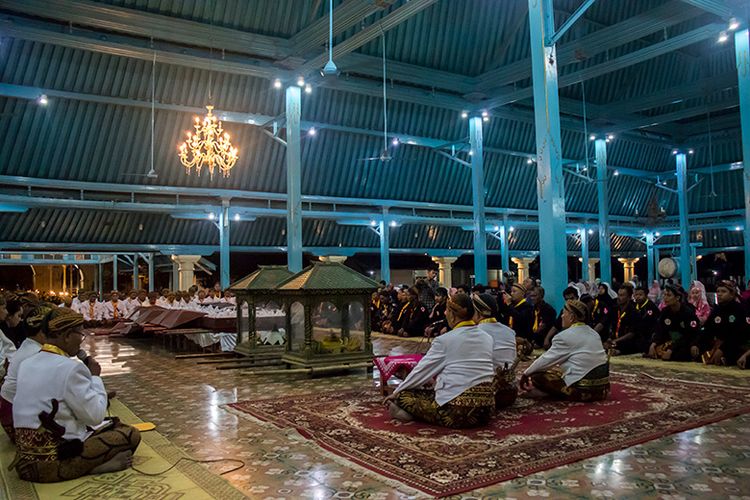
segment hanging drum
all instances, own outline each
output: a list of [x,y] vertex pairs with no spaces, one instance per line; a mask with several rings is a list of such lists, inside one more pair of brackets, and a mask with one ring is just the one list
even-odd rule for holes
[[670,257],[668,257],[660,260],[658,264],[658,269],[659,275],[663,278],[671,278],[677,275],[679,268],[678,261]]

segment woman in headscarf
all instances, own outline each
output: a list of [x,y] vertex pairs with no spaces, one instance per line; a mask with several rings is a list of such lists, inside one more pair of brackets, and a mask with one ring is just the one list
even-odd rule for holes
[[[450,428],[465,428],[486,425],[494,411],[495,401],[494,387],[493,342],[491,337],[477,328],[473,320],[475,310],[468,294],[457,294],[449,298],[446,308],[446,318],[452,330],[436,338],[425,356],[406,378],[383,403],[389,405],[391,417],[403,421],[417,420]],[[434,390],[422,386],[435,380]]]
[[695,309],[695,313],[699,320],[701,326],[703,326],[711,313],[711,307],[708,302],[707,299],[705,287],[701,282],[696,280],[692,282],[688,294],[688,303],[692,305]]
[[750,316],[738,300],[737,288],[734,282],[727,280],[722,280],[716,285],[717,304],[713,309],[705,324],[704,329],[697,344],[692,347],[691,353],[694,358],[701,356],[704,363],[715,365],[734,365],[748,348],[750,350]]
[[35,482],[57,482],[77,478],[84,475],[122,470],[129,467],[134,453],[140,441],[140,434],[135,428],[106,418],[108,399],[100,374],[101,366],[89,356],[85,363],[74,357],[80,350],[83,337],[82,329],[83,317],[66,308],[56,308],[46,314],[42,323],[46,339],[39,353],[33,355],[21,363],[18,374],[16,395],[12,401],[17,450],[15,467],[20,479]]
[[588,314],[586,305],[577,300],[571,300],[564,305],[562,322],[565,329],[553,337],[551,348],[536,360],[526,370],[520,380],[521,389],[529,390],[533,387],[547,395],[571,401],[594,401],[606,399],[610,391],[609,374],[609,363],[598,333],[584,323]]
[[512,405],[518,395],[518,390],[516,382],[515,369],[517,362],[517,355],[516,336],[512,329],[496,320],[498,309],[496,299],[488,293],[474,293],[471,297],[475,312],[474,320],[480,330],[488,334],[493,340],[493,361],[495,372],[495,410]]
[[686,293],[680,285],[668,284],[664,288],[663,297],[664,309],[661,311],[654,336],[646,356],[657,359],[681,361],[688,361],[692,359],[691,348],[696,341],[700,327],[699,322],[692,307],[686,303]]
[[617,307],[615,301],[617,297],[617,293],[611,289],[609,283],[605,282],[600,282],[598,289],[598,294],[595,299],[592,315],[592,324],[603,342],[609,338]]

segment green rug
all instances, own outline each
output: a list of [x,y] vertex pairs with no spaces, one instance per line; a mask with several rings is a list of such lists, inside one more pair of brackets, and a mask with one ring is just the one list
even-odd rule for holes
[[[2,479],[5,498],[17,500],[36,499],[77,499],[81,500],[108,499],[154,499],[165,500],[188,499],[242,499],[247,498],[225,480],[199,464],[183,460],[168,472],[155,476],[147,476],[130,469],[120,472],[88,476],[65,482],[46,484],[37,484],[20,480],[14,470],[9,471],[8,467],[15,457],[15,448],[3,434],[0,438],[0,475]],[[134,466],[147,473],[157,473],[165,470],[187,455],[154,430],[141,433],[142,439],[133,460]],[[133,424],[142,421],[118,400],[112,400],[110,410],[111,414],[119,417],[124,423]]]

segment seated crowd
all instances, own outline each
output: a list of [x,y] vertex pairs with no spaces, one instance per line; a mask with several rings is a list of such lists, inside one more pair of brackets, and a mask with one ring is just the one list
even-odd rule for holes
[[596,284],[572,283],[562,292],[565,303],[559,314],[544,301],[545,291],[531,280],[510,284],[508,292],[490,293],[480,284],[470,290],[464,285],[448,291],[428,276],[409,287],[384,286],[372,297],[371,318],[373,330],[401,336],[422,336],[434,338],[428,352],[385,401],[393,417],[402,420],[415,419],[454,428],[483,425],[495,411],[512,404],[518,393],[514,368],[519,360],[528,359],[535,348],[545,350],[522,374],[518,385],[530,396],[549,396],[575,401],[594,401],[607,398],[609,391],[609,356],[635,354],[666,361],[697,361],[712,365],[746,367],[750,351],[750,312],[734,281],[724,280],[716,284],[716,305],[708,304],[704,284],[695,281],[687,293],[680,285],[668,283],[663,290],[625,283],[614,289],[607,283]]

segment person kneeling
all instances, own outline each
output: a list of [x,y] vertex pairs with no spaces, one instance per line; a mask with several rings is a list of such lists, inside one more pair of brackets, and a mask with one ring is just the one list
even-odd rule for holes
[[[564,330],[554,337],[550,349],[537,359],[522,375],[520,383],[522,389],[529,390],[533,387],[546,394],[562,399],[573,401],[594,401],[606,399],[610,391],[609,374],[609,363],[598,333],[593,329],[585,324],[587,313],[586,305],[576,299],[565,304],[562,319]],[[559,364],[560,370],[554,369]]]
[[[435,339],[426,355],[392,394],[384,400],[384,404],[389,404],[391,416],[396,419],[406,421],[414,419],[437,425],[453,428],[465,428],[485,425],[494,412],[495,398],[493,381],[495,374],[493,366],[493,339],[487,334],[478,329],[473,321],[474,309],[469,295],[459,294],[451,297],[447,302],[446,318],[452,330]],[[434,379],[435,389],[421,388]]]
[[116,419],[105,420],[108,403],[107,393],[100,377],[101,366],[89,357],[86,364],[74,357],[80,350],[83,335],[82,331],[83,317],[67,309],[55,309],[47,315],[46,341],[40,352],[31,356],[20,365],[16,393],[13,402],[13,417],[18,451],[14,464],[19,477],[24,480],[45,483],[74,479],[84,475],[123,470],[130,465],[134,453],[140,442],[140,434],[135,428],[121,423]]

